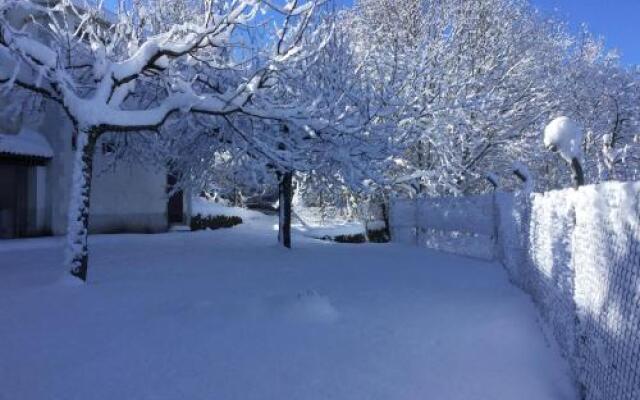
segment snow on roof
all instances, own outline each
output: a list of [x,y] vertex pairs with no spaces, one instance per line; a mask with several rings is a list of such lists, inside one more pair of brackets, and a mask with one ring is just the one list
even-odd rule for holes
[[8,134],[0,134],[0,153],[23,156],[27,156],[45,158],[49,158],[53,157],[53,151],[47,140],[38,132],[28,129],[23,128],[18,135]]

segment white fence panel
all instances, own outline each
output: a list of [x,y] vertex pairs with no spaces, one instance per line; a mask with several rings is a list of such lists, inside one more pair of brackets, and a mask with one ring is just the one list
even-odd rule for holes
[[435,249],[483,259],[494,259],[496,244],[496,222],[493,195],[482,195],[465,197],[433,198],[414,200],[393,200],[390,209],[390,221],[392,240],[401,243],[412,243]]
[[420,226],[429,229],[434,229],[442,231],[453,231],[486,235],[491,236],[494,234],[494,209],[493,196],[489,195],[476,196],[426,199],[419,201],[419,207],[418,214]]
[[396,199],[392,199],[389,212],[389,222],[392,241],[405,244],[416,244],[416,200]]

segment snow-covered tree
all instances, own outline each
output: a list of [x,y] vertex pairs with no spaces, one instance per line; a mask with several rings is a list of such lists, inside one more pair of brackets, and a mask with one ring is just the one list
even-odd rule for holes
[[537,182],[541,190],[565,182],[565,167],[542,146],[542,132],[548,122],[560,115],[568,115],[587,130],[584,145],[586,175],[592,183],[605,178],[631,179],[628,171],[637,171],[637,146],[634,142],[640,103],[637,99],[637,72],[619,65],[615,56],[606,52],[598,41],[585,34],[573,36],[561,21],[539,14],[527,0],[426,0],[410,1],[360,0],[351,15],[353,45],[366,58],[367,79],[370,85],[394,94],[392,100],[402,104],[402,114],[386,121],[395,125],[388,132],[405,148],[404,155],[395,157],[395,167],[389,169],[389,178],[396,182],[395,190],[406,191],[408,195],[454,195],[491,190],[486,175],[497,173],[507,186],[516,184],[510,179],[512,163],[516,161],[531,165],[534,174],[543,176]]
[[[163,8],[145,7],[144,2],[135,2],[129,8],[122,2],[116,15],[86,4],[78,7],[77,2],[62,0],[51,5],[27,0],[8,0],[0,3],[0,53],[4,66],[0,71],[0,81],[7,87],[25,89],[60,104],[74,125],[75,158],[69,220],[68,262],[74,275],[86,281],[88,262],[87,237],[93,154],[97,140],[104,132],[124,133],[156,130],[175,114],[198,114],[212,116],[244,114],[257,118],[278,119],[294,125],[307,126],[309,110],[279,101],[271,95],[270,82],[286,64],[308,57],[311,51],[301,39],[318,1],[300,2],[295,0],[282,6],[272,2],[244,0],[195,2],[167,17],[160,14]],[[251,75],[228,86],[214,86],[194,73],[195,66],[212,71],[234,69],[229,56],[238,45],[236,31],[254,21],[261,11],[277,12],[285,20],[277,49],[271,53],[264,52],[265,61]]]

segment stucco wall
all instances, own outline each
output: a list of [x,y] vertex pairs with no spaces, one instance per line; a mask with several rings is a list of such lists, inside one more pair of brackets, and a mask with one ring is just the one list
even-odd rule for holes
[[94,179],[91,198],[90,231],[94,233],[129,232],[159,232],[167,230],[166,171],[156,168],[147,168],[143,165],[134,161],[124,161],[120,160],[113,165],[101,149],[102,138],[97,147],[94,164]]
[[73,156],[71,140],[73,127],[59,105],[48,102],[41,124],[35,129],[46,137],[54,152],[54,156],[47,165],[44,178],[46,182],[46,210],[45,221],[47,221],[48,229],[55,235],[62,235],[66,233],[69,198],[69,192],[71,183],[72,163]]

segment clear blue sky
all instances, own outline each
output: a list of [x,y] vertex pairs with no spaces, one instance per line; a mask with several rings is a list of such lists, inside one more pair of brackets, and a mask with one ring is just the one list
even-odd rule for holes
[[581,23],[586,23],[592,32],[605,37],[607,46],[616,48],[622,53],[622,61],[627,64],[640,64],[640,0],[532,0],[533,5],[541,10],[554,12],[568,22],[575,28]]
[[[586,23],[592,32],[605,37],[607,46],[618,49],[622,55],[622,61],[627,64],[640,64],[640,0],[530,0],[533,5],[541,11],[553,13],[569,23],[574,30],[582,23]],[[339,3],[347,5],[352,4],[353,0],[335,0]]]

